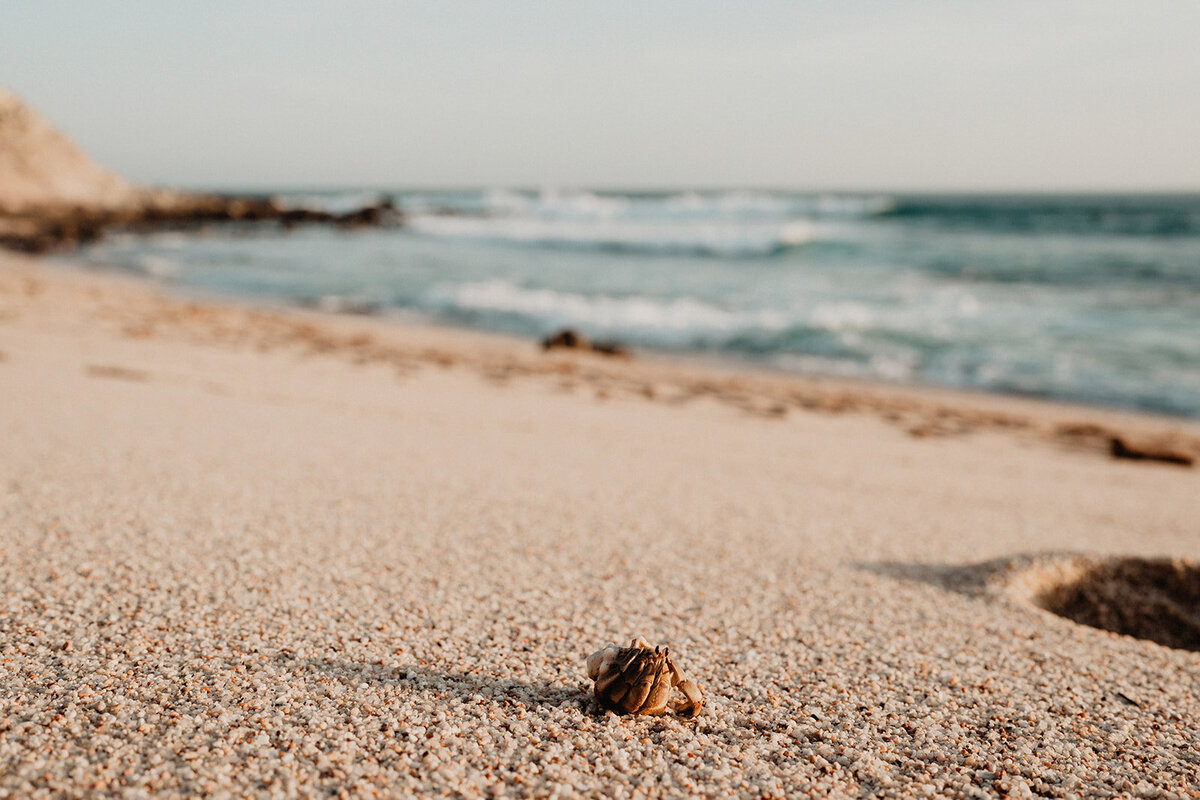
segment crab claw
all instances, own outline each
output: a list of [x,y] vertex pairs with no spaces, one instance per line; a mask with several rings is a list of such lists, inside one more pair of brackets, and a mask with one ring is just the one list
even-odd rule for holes
[[703,693],[699,686],[677,667],[672,660],[668,657],[668,668],[671,672],[673,687],[679,689],[684,696],[683,700],[676,700],[671,705],[672,711],[681,715],[693,718],[699,714],[703,701]]
[[675,685],[684,695],[686,699],[674,701],[672,705],[673,711],[687,717],[694,717],[699,714],[703,701],[703,694],[701,688],[693,681],[686,678]]

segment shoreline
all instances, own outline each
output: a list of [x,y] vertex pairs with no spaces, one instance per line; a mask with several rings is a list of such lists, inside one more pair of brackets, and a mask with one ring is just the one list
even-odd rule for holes
[[[608,336],[617,337],[616,344],[637,348],[641,355],[662,361],[674,361],[729,370],[794,375],[803,380],[837,380],[849,385],[893,387],[902,391],[932,389],[968,398],[995,396],[1046,402],[1102,411],[1160,417],[1164,420],[1180,420],[1186,422],[1200,422],[1200,417],[1183,390],[1191,378],[1187,369],[1177,373],[1174,381],[1163,378],[1162,384],[1149,377],[1150,385],[1140,387],[1122,384],[1119,373],[1110,372],[1116,365],[1109,365],[1093,376],[1091,384],[1079,377],[1059,380],[1042,373],[1048,368],[1049,361],[1039,362],[1038,371],[1031,379],[1033,391],[1020,390],[1020,371],[1010,374],[997,367],[994,375],[989,371],[991,362],[965,367],[960,373],[951,368],[936,372],[941,362],[933,356],[913,354],[913,366],[891,374],[876,373],[875,368],[855,360],[845,363],[834,360],[829,371],[805,372],[805,353],[793,353],[783,346],[778,352],[769,347],[760,354],[754,352],[722,349],[728,345],[716,344],[713,350],[655,349],[645,348],[636,342],[620,341],[621,332],[609,332]],[[360,295],[342,297],[335,294],[323,294],[318,285],[307,285],[311,293],[290,299],[273,299],[267,296],[237,296],[232,292],[222,295],[220,288],[205,296],[203,289],[189,288],[184,283],[169,285],[170,255],[162,253],[162,274],[157,262],[142,273],[152,281],[161,281],[164,288],[179,296],[194,294],[199,301],[234,303],[284,309],[299,307],[324,309],[331,312],[358,315],[374,315],[386,319],[415,319],[420,324],[454,327],[509,336],[510,332],[488,330],[485,326],[475,326],[469,315],[478,312],[487,320],[487,314],[502,314],[498,326],[503,327],[504,302],[539,300],[534,297],[517,296],[515,300],[505,296],[498,300],[466,301],[468,305],[460,309],[455,303],[461,301],[448,301],[450,310],[467,314],[466,321],[445,321],[423,315],[437,313],[437,302],[432,306],[425,300],[406,300],[434,311],[392,307],[381,301]],[[226,231],[259,231],[250,235],[251,241],[263,240],[270,253],[270,243],[281,233],[269,223],[258,227],[230,227]],[[1080,375],[1087,375],[1087,348],[1073,347],[1067,342],[1062,350],[1050,349],[1065,361],[1079,360],[1085,365],[1079,368]],[[136,273],[134,266],[141,257],[135,251],[122,253],[113,258],[127,259],[131,273]],[[400,245],[407,241],[419,241],[423,238],[417,234],[405,234],[395,241]],[[522,318],[522,330],[516,336],[532,336],[538,329],[529,330],[526,325],[530,319]],[[799,365],[775,365],[774,360],[800,359]],[[499,283],[504,291],[525,291],[514,284]],[[85,253],[65,253],[64,258],[89,259]],[[499,312],[487,306],[487,302],[500,302]],[[924,383],[924,374],[927,368],[931,370],[929,383]],[[282,247],[293,247],[285,237],[281,237]],[[586,323],[580,323],[581,333],[589,333]],[[481,311],[472,307],[473,302],[482,302]],[[401,217],[397,224],[408,224],[408,217]],[[947,347],[953,351],[960,343],[948,343]],[[280,294],[288,294],[289,288],[279,288]],[[348,252],[352,255],[356,252],[352,243]],[[1188,341],[1181,330],[1177,335]],[[991,387],[996,380],[1002,387]],[[847,372],[841,372],[840,366],[846,366]],[[978,377],[986,373],[992,376],[988,378]],[[456,291],[448,291],[448,295],[455,296]],[[1063,367],[1069,372],[1076,367]],[[1187,349],[1180,349],[1181,358]],[[415,228],[421,227],[418,223],[412,222]],[[628,335],[638,339],[635,332]],[[1052,338],[1044,344],[1052,345]],[[1001,353],[996,359],[1004,360]],[[542,319],[535,314],[532,319]]]
[[[157,302],[231,316],[272,317],[285,326],[291,321],[328,329],[333,338],[314,332],[320,350],[339,352],[348,349],[355,360],[389,360],[389,353],[350,344],[365,334],[391,341],[415,338],[428,353],[449,350],[431,358],[434,364],[453,360],[489,375],[537,377],[559,374],[566,368],[601,394],[611,391],[608,381],[624,388],[618,390],[646,400],[664,402],[662,388],[674,393],[668,403],[683,405],[703,395],[759,416],[784,418],[789,412],[868,413],[897,425],[915,438],[956,436],[984,430],[1007,430],[1071,448],[1089,450],[1116,457],[1114,440],[1120,439],[1126,457],[1162,455],[1168,464],[1191,467],[1200,457],[1200,420],[1142,410],[1081,403],[1047,397],[861,378],[801,374],[722,356],[636,349],[631,359],[565,350],[544,352],[540,342],[513,334],[457,325],[417,313],[362,313],[330,311],[167,284],[155,279],[118,270],[100,270],[61,254],[48,263],[52,268],[100,281],[112,280],[136,290],[157,293]],[[402,347],[393,354],[403,358],[413,356]],[[467,355],[474,350],[488,355],[482,359]]]

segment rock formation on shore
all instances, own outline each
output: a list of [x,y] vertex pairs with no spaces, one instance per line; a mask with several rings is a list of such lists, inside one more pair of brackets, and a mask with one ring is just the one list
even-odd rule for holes
[[273,197],[194,194],[172,189],[151,189],[137,186],[96,164],[44,118],[8,90],[0,86],[0,247],[32,253],[71,247],[96,240],[112,229],[139,231],[197,228],[221,223],[272,224],[287,230],[302,224],[331,224],[348,229],[401,223],[402,218],[389,199],[344,213],[290,206]]
[[0,86],[0,213],[20,213],[73,206],[110,209],[131,206],[146,200],[148,193],[95,163],[47,120],[10,91]]

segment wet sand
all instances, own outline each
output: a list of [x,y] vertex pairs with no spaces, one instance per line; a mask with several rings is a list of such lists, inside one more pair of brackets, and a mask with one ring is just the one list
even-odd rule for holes
[[[0,795],[392,795],[1027,796],[1192,796],[1200,782],[1200,652],[1186,648],[1196,570],[1178,560],[1173,585],[1153,569],[1096,569],[1108,557],[1200,559],[1200,469],[1111,456],[1114,437],[1134,451],[1200,455],[1198,424],[999,397],[810,380],[712,367],[539,350],[532,343],[375,319],[263,310],[170,298],[135,280],[67,271],[14,255],[0,258],[0,584]],[[582,662],[594,649],[638,635],[664,642],[707,695],[698,719],[617,717],[596,708]],[[1098,623],[1129,610],[1141,636],[1180,632],[1172,647],[1083,625],[1043,609],[1046,604]]]

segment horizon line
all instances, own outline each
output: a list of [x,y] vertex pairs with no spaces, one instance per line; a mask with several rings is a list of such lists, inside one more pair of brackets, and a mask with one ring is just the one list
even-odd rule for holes
[[998,196],[1200,196],[1200,186],[1192,188],[1029,187],[929,188],[904,188],[800,187],[779,185],[729,184],[708,184],[646,185],[642,186],[562,183],[533,184],[435,183],[390,184],[382,183],[315,183],[233,182],[201,183],[143,183],[150,188],[164,188],[195,192],[227,193],[320,192],[347,191],[399,192],[471,192],[504,191],[535,193],[547,191],[623,194],[644,194],[754,192],[811,195],[829,195]]

